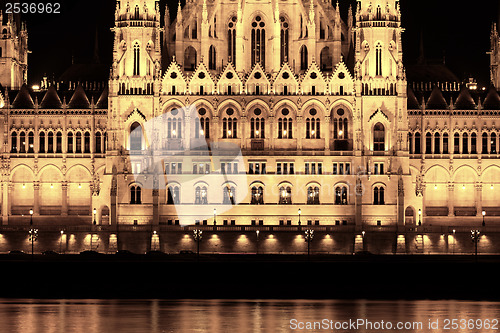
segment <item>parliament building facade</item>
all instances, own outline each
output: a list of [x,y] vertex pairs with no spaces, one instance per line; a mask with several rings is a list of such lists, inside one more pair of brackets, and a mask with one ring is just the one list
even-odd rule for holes
[[[500,42],[495,26],[492,32],[492,88],[482,92],[447,82],[408,83],[403,57],[401,14],[398,0],[360,0],[355,8],[349,8],[347,23],[341,19],[340,4],[322,0],[188,0],[184,7],[179,3],[175,19],[154,0],[119,0],[116,5],[112,64],[107,87],[75,83],[64,89],[55,83],[36,91],[26,86],[28,45],[26,28],[15,24],[13,16],[2,17],[0,41],[1,121],[0,127],[2,166],[0,205],[3,226],[29,224],[31,215],[36,224],[70,225],[79,224],[114,225],[248,225],[265,226],[310,225],[369,226],[480,225],[484,216],[490,223],[500,216],[499,96],[495,88],[499,83]],[[224,144],[241,150],[241,159],[234,159],[224,149]],[[165,127],[147,131],[149,121],[161,118]]]

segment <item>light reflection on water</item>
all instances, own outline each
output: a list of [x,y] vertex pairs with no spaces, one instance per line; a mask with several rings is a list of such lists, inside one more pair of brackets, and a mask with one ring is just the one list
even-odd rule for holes
[[[422,328],[409,330],[391,330],[395,332],[494,332],[499,330],[472,329],[458,330],[443,330],[444,319],[500,319],[500,303],[489,302],[441,301],[374,301],[362,300],[344,301],[272,300],[259,301],[251,300],[183,300],[175,301],[153,300],[0,300],[0,333],[157,333],[172,332],[176,333],[207,332],[211,333],[300,332],[332,332],[337,330],[323,329],[312,329],[292,330],[291,320],[296,318],[297,322],[316,322],[327,319],[335,322],[362,319],[366,319],[374,322],[422,322]],[[343,332],[383,332],[388,330],[371,330],[360,327],[356,330],[351,329],[339,330]],[[429,319],[433,322],[439,319],[440,329],[429,329]]]

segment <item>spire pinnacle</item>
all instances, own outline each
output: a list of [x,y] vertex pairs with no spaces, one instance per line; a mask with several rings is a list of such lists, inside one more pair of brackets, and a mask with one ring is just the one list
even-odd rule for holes
[[203,0],[202,13],[202,21],[204,22],[208,22],[208,16],[207,1],[205,0]]
[[177,25],[182,25],[182,19],[183,21],[182,14],[182,10],[180,0],[178,1],[177,16]]

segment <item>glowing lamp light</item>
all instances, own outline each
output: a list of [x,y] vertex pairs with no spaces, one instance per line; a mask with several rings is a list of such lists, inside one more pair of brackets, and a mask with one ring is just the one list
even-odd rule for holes
[[38,85],[32,85],[32,89],[35,91],[36,91],[40,90],[40,86]]
[[287,135],[287,131],[285,129],[283,132],[284,135]]
[[29,212],[30,215],[33,215],[33,209],[30,209]]
[[202,135],[204,135],[204,130],[200,130],[200,135],[204,136]]
[[490,187],[491,191],[492,190],[494,189],[494,185],[492,184]]
[[52,183],[50,186],[50,187],[52,190],[54,186],[53,185]]
[[462,190],[465,190],[466,188],[465,183],[462,187]]
[[483,210],[482,213],[483,217],[484,216],[486,215],[486,211]]
[[82,188],[81,183],[78,185],[79,190],[80,189]]
[[438,186],[436,185],[438,184],[434,185],[434,189],[437,190]]
[[343,135],[343,131],[341,130],[337,133],[341,136]]
[[23,182],[22,188],[25,189],[26,187],[26,186]]

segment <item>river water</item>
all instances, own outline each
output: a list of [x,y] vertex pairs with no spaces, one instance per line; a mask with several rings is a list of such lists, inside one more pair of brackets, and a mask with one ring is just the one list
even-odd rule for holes
[[234,333],[267,332],[271,333],[292,332],[487,332],[499,332],[500,303],[490,302],[448,301],[380,301],[358,300],[319,301],[299,300],[140,300],[46,300],[0,299],[0,333],[161,333],[165,332],[186,333],[202,332],[217,333]]

